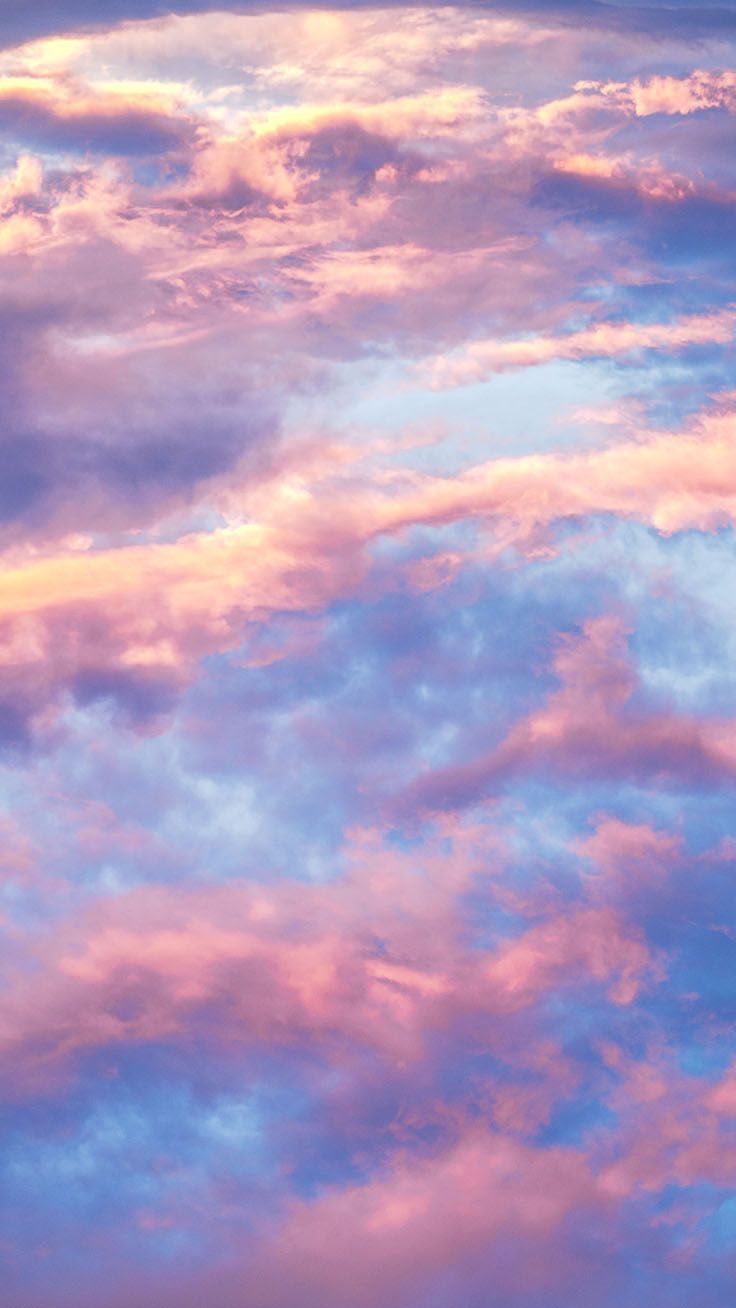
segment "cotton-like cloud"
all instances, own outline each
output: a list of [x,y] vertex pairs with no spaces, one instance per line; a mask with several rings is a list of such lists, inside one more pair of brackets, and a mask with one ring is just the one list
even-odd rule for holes
[[[667,534],[692,528],[714,530],[733,519],[731,413],[727,411],[706,414],[688,435],[654,434],[636,441],[589,453],[504,459],[448,478],[399,474],[386,490],[346,478],[339,453],[318,470],[314,487],[299,477],[299,464],[267,482],[252,504],[267,507],[270,519],[184,535],[174,542],[131,545],[111,550],[71,549],[10,567],[0,582],[0,610],[12,651],[18,687],[47,687],[52,699],[66,688],[85,698],[108,692],[145,705],[147,694],[164,699],[191,677],[199,658],[238,647],[247,626],[276,611],[315,612],[342,598],[363,594],[370,583],[371,551],[376,542],[419,527],[438,529],[449,523],[485,521],[494,526],[502,544],[516,542],[523,550],[539,531],[589,515],[615,514],[641,521]],[[686,769],[728,771],[726,743],[713,725],[700,743],[694,734],[690,742],[695,752],[688,763],[688,730],[661,720],[631,728],[619,762],[675,749]],[[513,773],[532,743],[513,736],[490,769]],[[529,727],[544,753],[555,732]],[[407,575],[424,584],[415,559]],[[331,508],[328,523],[321,507],[328,497]]]
[[191,136],[192,124],[160,95],[125,93],[90,94],[85,88],[38,78],[9,76],[0,79],[0,122],[9,137],[28,145],[55,149],[90,150],[116,155],[160,154],[184,145]]
[[[648,5],[626,5],[598,0],[525,0],[523,4],[493,6],[494,10],[504,9],[516,16],[521,11],[531,17],[553,18],[564,21],[586,21],[600,28],[687,37],[693,34],[729,33],[733,30],[734,14],[728,1],[702,9],[691,4],[681,4],[674,8],[654,0]],[[43,0],[30,18],[13,0],[3,17],[2,35],[9,45],[36,35],[82,29],[126,21],[157,18],[172,11],[181,14],[209,12],[223,8],[222,1],[216,4],[208,0],[178,0],[175,6],[161,4],[159,0],[107,0],[104,19],[89,0],[66,0],[62,8],[52,8],[49,0]],[[228,0],[227,10],[242,13],[261,12],[264,7],[255,0]],[[332,7],[349,11],[366,7],[358,0]],[[301,7],[299,0],[291,0],[293,9]]]
[[[298,884],[183,892],[142,888],[93,909],[86,925],[56,923],[46,940],[35,941],[36,975],[10,967],[3,1018],[9,1073],[42,1087],[64,1071],[67,1059],[100,1046],[137,1045],[179,1037],[187,1030],[206,1036],[200,1022],[206,1012],[214,1047],[237,1040],[247,1048],[272,1041],[306,1050],[320,1046],[326,1059],[341,1064],[365,1047],[402,1064],[425,1056],[426,1042],[458,1022],[501,1019],[534,1007],[549,994],[582,984],[601,986],[614,1005],[629,1005],[642,987],[657,983],[661,969],[639,932],[615,911],[582,903],[573,914],[553,914],[493,949],[464,952],[462,897],[477,877],[493,875],[493,862],[485,868],[482,847],[466,831],[449,829],[446,843],[425,850],[422,872],[412,871],[412,859],[384,848],[368,835],[348,853],[348,875],[336,883],[312,887]],[[491,841],[487,841],[485,857],[499,859]]]
[[[281,1304],[305,1285],[326,1304],[338,1304],[347,1293],[360,1306],[377,1305],[391,1295],[401,1294],[410,1302],[431,1287],[433,1277],[510,1239],[528,1250],[548,1243],[552,1232],[582,1207],[597,1207],[599,1202],[583,1160],[571,1150],[549,1150],[539,1154],[472,1128],[445,1154],[419,1162],[402,1158],[385,1178],[326,1197],[314,1206],[297,1206],[279,1236],[263,1251],[254,1275],[245,1273],[236,1292],[252,1303],[256,1292],[266,1304]],[[564,1265],[531,1268],[528,1280],[542,1290],[565,1281]]]
[[3,1302],[10,1308],[290,1308],[303,1300],[328,1308],[510,1308],[724,1307],[731,1293],[734,1085],[732,1010],[736,631],[730,599],[736,489],[733,394],[734,5],[594,3],[286,6],[145,0],[6,2],[0,17],[0,274],[0,460],[0,1037]]

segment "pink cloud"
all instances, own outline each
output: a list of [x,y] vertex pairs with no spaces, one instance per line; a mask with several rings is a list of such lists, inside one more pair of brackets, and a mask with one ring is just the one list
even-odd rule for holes
[[[11,143],[0,187],[4,412],[0,506],[0,745],[9,747],[3,794],[20,812],[0,825],[0,1065],[22,1167],[11,1150],[10,1260],[50,1265],[32,1302],[235,1308],[401,1308],[424,1303],[624,1303],[640,1297],[690,1293],[658,1273],[690,1249],[656,1244],[664,1222],[680,1223],[667,1187],[692,1187],[681,1222],[691,1234],[712,1200],[699,1192],[732,1185],[736,1074],[727,1049],[709,1077],[686,1074],[684,1052],[727,1019],[709,1011],[708,974],[686,954],[695,897],[726,948],[731,928],[713,904],[734,852],[725,840],[707,856],[687,853],[736,779],[736,724],[729,714],[688,711],[640,676],[618,611],[586,620],[590,595],[655,593],[649,563],[687,554],[679,531],[718,535],[695,546],[719,570],[725,529],[736,525],[734,395],[661,431],[644,412],[691,411],[717,383],[735,323],[722,248],[703,234],[733,208],[725,158],[713,161],[736,101],[734,73],[649,74],[625,31],[605,42],[569,21],[390,6],[376,11],[166,17],[19,48],[0,57],[0,119]],[[582,385],[574,422],[588,424],[579,448],[548,446],[570,423],[569,367],[528,374],[541,388],[526,409],[523,379],[495,375],[553,361],[646,364],[641,396],[615,401]],[[254,1150],[238,1116],[213,1144],[208,1112],[253,1092]],[[667,39],[645,48],[648,68],[686,67]],[[431,390],[490,378],[488,390],[441,396]],[[12,1308],[31,1303],[26,1281],[10,1283]],[[344,834],[345,811],[377,826]],[[682,819],[664,829],[678,787]],[[645,528],[661,537],[632,559]],[[175,698],[201,676],[173,723]],[[654,612],[644,634],[670,637]]]
[[[247,1302],[257,1283],[260,1303],[281,1304],[300,1288],[326,1305],[344,1303],[346,1297],[365,1307],[424,1293],[436,1276],[491,1252],[496,1241],[516,1240],[531,1253],[535,1246],[545,1248],[564,1221],[577,1211],[604,1208],[583,1155],[572,1149],[533,1150],[477,1126],[468,1125],[454,1145],[432,1157],[395,1159],[386,1176],[332,1193],[310,1205],[294,1205],[281,1230],[262,1250],[239,1284]],[[565,1255],[558,1243],[553,1257],[526,1262],[528,1287],[548,1288],[566,1280]]]
[[736,482],[733,477],[735,432],[733,412],[725,404],[721,410],[702,415],[686,433],[644,433],[640,438],[585,453],[532,455],[498,460],[470,469],[453,478],[415,476],[404,496],[396,496],[393,506],[375,514],[383,531],[421,523],[445,523],[472,517],[497,515],[528,527],[582,514],[609,513],[642,521],[665,533],[692,528],[711,530],[732,520],[736,506]]
[[593,835],[578,842],[577,851],[597,868],[588,883],[591,894],[607,897],[613,893],[627,895],[642,889],[650,888],[657,890],[665,886],[673,869],[681,865],[683,857],[681,836],[655,830],[648,825],[628,823],[605,814],[598,821]]
[[559,359],[575,360],[590,357],[610,358],[651,349],[671,351],[699,344],[727,344],[733,339],[736,316],[730,310],[713,314],[695,315],[671,323],[651,324],[625,323],[595,323],[585,329],[562,336],[546,336],[518,341],[480,341],[472,343],[456,355],[438,359],[430,365],[430,382],[437,387],[471,384],[484,380],[494,373],[517,367],[526,367]]
[[404,815],[448,811],[474,804],[499,790],[518,774],[538,773],[569,777],[629,778],[643,783],[700,785],[736,776],[733,721],[725,719],[689,716],[670,710],[635,708],[629,705],[638,683],[626,653],[625,630],[619,619],[610,615],[587,622],[580,638],[561,641],[554,668],[562,684],[541,707],[516,723],[494,749],[470,762],[431,770],[411,783],[397,803],[396,811]]
[[673,1183],[684,1187],[706,1182],[723,1187],[732,1187],[735,1175],[729,1127],[732,1114],[731,1072],[713,1086],[707,1080],[683,1074],[664,1051],[656,1051],[643,1061],[630,1060],[613,1048],[607,1053],[620,1078],[609,1100],[621,1119],[618,1131],[603,1143],[596,1165],[602,1190],[614,1196],[628,1195],[637,1187],[655,1192]]
[[120,154],[155,153],[184,146],[193,139],[193,125],[174,98],[161,90],[132,85],[126,87],[93,89],[68,77],[10,74],[0,77],[0,118],[6,131],[17,140],[28,140],[52,147],[84,150],[88,148]]
[[629,1005],[636,997],[644,980],[652,978],[652,961],[643,937],[634,932],[612,910],[587,908],[571,912],[531,929],[504,945],[488,968],[488,975],[510,1007],[527,1004],[547,991],[588,976],[595,980],[606,982],[611,1003]]
[[[339,598],[362,595],[370,589],[373,543],[417,526],[438,528],[457,521],[486,522],[496,531],[498,550],[516,544],[523,551],[550,547],[546,532],[559,520],[604,513],[641,521],[667,533],[695,527],[708,532],[733,519],[736,508],[733,414],[726,406],[701,417],[683,434],[653,433],[594,451],[501,458],[448,477],[397,468],[388,476],[361,460],[362,451],[328,443],[318,455],[312,443],[277,456],[272,474],[265,469],[249,488],[230,484],[210,493],[233,523],[204,533],[190,532],[169,543],[124,543],[116,549],[91,549],[83,536],[66,541],[66,548],[35,557],[10,555],[0,586],[0,620],[4,624],[6,658],[21,695],[37,697],[39,718],[79,679],[103,671],[176,689],[188,683],[205,654],[237,648],[247,629],[255,630],[276,610],[315,614]],[[472,776],[510,776],[527,758],[577,760],[577,766],[639,767],[662,776],[709,770],[729,775],[733,765],[728,722],[687,720],[661,714],[618,713],[635,688],[633,674],[623,666],[620,639],[607,624],[590,628],[579,651],[560,652],[556,667],[570,688],[509,735],[492,759],[466,765],[464,775],[472,789]],[[431,541],[403,574],[388,573],[380,585],[427,588],[453,578],[475,553],[437,551]],[[591,700],[584,707],[574,692],[592,677],[613,676],[617,667],[618,688],[594,681]],[[605,741],[616,720],[616,735]],[[84,633],[95,632],[93,647]],[[609,663],[602,650],[610,642]]]
[[681,115],[711,108],[722,107],[732,112],[736,109],[736,73],[730,70],[718,71],[697,69],[683,77],[655,76],[646,81],[635,80],[630,88],[636,114],[642,116],[659,113]]
[[[457,1022],[496,1018],[501,1024],[485,1038],[503,1050],[505,1018],[532,1008],[546,996],[578,985],[601,984],[614,1005],[628,1005],[642,987],[657,983],[662,973],[638,929],[613,910],[584,904],[574,911],[553,909],[509,941],[468,951],[462,895],[474,886],[493,903],[495,873],[481,870],[500,853],[498,837],[477,827],[449,826],[442,837],[425,845],[419,870],[412,854],[393,851],[370,834],[357,838],[348,852],[348,876],[333,883],[198,888],[143,887],[94,904],[73,922],[56,921],[50,931],[28,942],[29,954],[9,969],[0,1005],[8,1074],[41,1088],[63,1074],[70,1059],[84,1050],[106,1047],[112,1059],[119,1044],[149,1043],[202,1031],[201,1014],[207,1013],[207,1038],[211,1043],[319,1048],[326,1061],[348,1066],[361,1047],[375,1050],[392,1065],[404,1066],[424,1057],[434,1032],[449,1032]],[[548,1080],[549,1057],[530,1051],[521,1063]]]

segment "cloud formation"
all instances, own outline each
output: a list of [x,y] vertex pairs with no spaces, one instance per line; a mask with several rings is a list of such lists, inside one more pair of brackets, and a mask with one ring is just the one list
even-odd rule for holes
[[14,4],[0,15],[0,380],[3,402],[0,501],[0,1062],[3,1304],[10,1308],[295,1308],[489,1308],[489,1294],[508,1308],[724,1307],[731,1295],[736,1057],[732,1032],[736,747],[733,545],[736,522],[733,6],[557,0],[524,4],[158,4],[151,0]]

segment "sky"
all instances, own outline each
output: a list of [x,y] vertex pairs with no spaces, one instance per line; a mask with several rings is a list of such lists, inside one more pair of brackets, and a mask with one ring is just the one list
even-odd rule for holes
[[736,5],[576,0],[442,6],[133,0],[4,0],[0,14],[0,663],[0,1272],[2,1308],[727,1308],[736,1278],[736,381]]

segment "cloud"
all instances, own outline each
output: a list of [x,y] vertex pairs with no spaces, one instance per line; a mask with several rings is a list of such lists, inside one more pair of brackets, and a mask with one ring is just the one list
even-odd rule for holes
[[398,800],[395,812],[405,817],[415,813],[454,811],[477,803],[521,776],[538,775],[548,779],[561,778],[579,784],[599,778],[645,785],[689,787],[699,789],[718,784],[732,784],[736,773],[733,720],[692,717],[662,708],[642,706],[636,702],[637,680],[626,657],[623,625],[614,617],[604,617],[588,622],[579,640],[565,640],[554,663],[562,685],[543,705],[513,726],[495,748],[479,758],[430,771],[412,783]]
[[[705,414],[687,434],[656,433],[606,449],[570,455],[539,455],[500,459],[449,478],[397,472],[387,485],[367,472],[360,478],[355,452],[332,450],[309,471],[310,452],[295,450],[275,473],[238,493],[230,488],[222,501],[234,524],[180,535],[175,540],[93,548],[87,538],[9,567],[0,583],[0,613],[14,656],[20,703],[38,701],[39,712],[69,689],[84,700],[107,692],[131,705],[170,704],[170,694],[188,682],[205,656],[238,648],[249,624],[259,625],[275,612],[313,613],[369,590],[375,544],[419,527],[437,530],[449,524],[487,522],[498,534],[498,550],[512,546],[535,553],[541,534],[563,521],[610,513],[640,521],[668,534],[686,530],[715,531],[733,518],[732,414],[728,408]],[[649,721],[627,723],[615,768],[653,769],[657,775],[730,775],[726,738],[714,722],[699,734],[696,725],[654,716]],[[545,727],[532,723],[510,736],[495,759],[467,766],[461,788],[514,775],[528,757],[546,758],[564,745],[568,708],[570,757],[605,768],[603,739],[577,725],[579,712],[568,696],[564,716]],[[581,648],[580,663],[571,663],[573,684],[586,665],[582,650],[599,654],[604,675],[607,639],[629,696],[636,685],[621,660],[619,635],[605,626]],[[420,555],[381,584],[391,592],[408,584],[424,587]],[[613,722],[601,682],[600,715],[608,730]],[[428,541],[423,556],[431,561],[437,548]],[[168,479],[168,460],[161,458],[161,474]],[[250,507],[251,522],[236,521]],[[470,549],[464,560],[470,566],[476,554]],[[559,665],[567,678],[565,655]]]
[[[250,1303],[256,1294],[265,1305],[283,1304],[304,1287],[326,1305],[343,1303],[346,1293],[363,1308],[400,1296],[408,1303],[429,1292],[435,1278],[483,1253],[487,1258],[496,1244],[510,1240],[525,1250],[548,1246],[552,1233],[576,1212],[597,1208],[599,1202],[583,1159],[572,1150],[533,1151],[471,1125],[452,1148],[426,1159],[405,1159],[395,1162],[387,1176],[324,1198],[313,1205],[296,1205],[278,1236],[262,1250],[255,1266],[235,1282],[231,1291]],[[550,1262],[528,1264],[528,1284],[543,1292],[566,1281],[565,1257],[559,1255]]]
[[279,885],[211,889],[143,887],[98,904],[75,922],[54,924],[52,932],[35,942],[36,976],[11,966],[2,1010],[8,1075],[39,1090],[52,1089],[68,1062],[95,1048],[144,1045],[190,1036],[211,1045],[213,1058],[234,1040],[247,1049],[276,1045],[320,1052],[327,1063],[348,1068],[369,1049],[394,1066],[426,1059],[430,1042],[456,1025],[497,1017],[500,1048],[504,1048],[503,1021],[573,987],[601,986],[612,1004],[628,1006],[644,986],[655,984],[662,974],[642,935],[613,909],[586,905],[560,915],[554,911],[496,948],[467,952],[462,945],[466,919],[461,897],[474,885],[493,902],[493,888],[480,873],[484,850],[494,856],[493,832],[448,827],[445,841],[426,845],[420,872],[410,855],[393,852],[369,832],[355,838],[347,853],[347,876],[315,887],[292,880]]
[[[733,31],[736,17],[729,0],[708,6],[654,2],[646,4],[605,3],[601,0],[524,0],[511,5],[508,1],[491,7],[518,17],[521,12],[530,19],[541,18],[567,23],[584,21],[604,30],[639,32],[661,37],[686,39],[693,36],[728,34]],[[0,37],[8,46],[42,35],[107,27],[119,23],[160,18],[172,12],[179,14],[209,13],[223,9],[223,0],[177,0],[174,5],[157,0],[106,0],[104,17],[92,0],[65,0],[61,6],[50,0],[40,0],[30,15],[17,0],[8,0],[0,27]],[[269,7],[258,0],[228,0],[224,7],[232,13],[260,13]],[[349,0],[332,8],[348,12],[368,7],[359,0]],[[470,7],[481,10],[487,7],[483,0],[474,0]],[[290,8],[298,9],[304,7],[299,0],[291,0]]]
[[516,367],[527,367],[557,359],[576,360],[587,357],[612,358],[634,354],[649,349],[673,351],[704,344],[731,344],[736,320],[730,310],[715,315],[697,315],[671,324],[597,323],[561,338],[546,336],[540,338],[520,341],[475,342],[458,355],[434,361],[429,365],[432,384],[439,386],[471,384],[485,379],[493,373]]
[[153,1],[9,3],[0,17],[1,216],[0,759],[0,1037],[4,1294],[10,1308],[129,1308],[129,1304],[281,1308],[305,1298],[327,1308],[486,1308],[494,1294],[510,1308],[724,1305],[731,1295],[734,1069],[728,981],[732,968],[736,705],[729,668],[736,639],[729,585],[735,509],[732,238],[733,5],[549,3],[396,8],[184,4],[178,17]]
[[36,77],[6,76],[0,79],[0,123],[9,138],[31,147],[84,152],[90,150],[113,155],[159,155],[192,143],[193,124],[160,94],[108,91],[95,94],[66,80],[58,81]]

